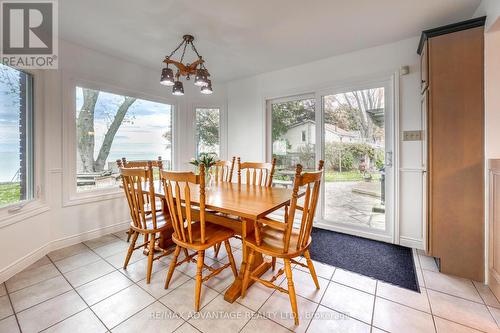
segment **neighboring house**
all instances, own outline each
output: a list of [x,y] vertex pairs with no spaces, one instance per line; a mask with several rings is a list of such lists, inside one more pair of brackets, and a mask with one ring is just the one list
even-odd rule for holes
[[[315,121],[309,120],[290,127],[281,140],[275,141],[273,144],[273,152],[278,155],[287,153],[288,152],[299,152],[300,148],[310,145],[314,145],[316,140],[315,128],[316,126]],[[325,124],[325,142],[361,143],[364,141],[359,131],[347,131],[331,124]]]

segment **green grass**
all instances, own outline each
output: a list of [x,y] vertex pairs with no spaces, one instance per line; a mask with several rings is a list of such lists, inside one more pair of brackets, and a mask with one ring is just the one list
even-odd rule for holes
[[[363,176],[360,172],[356,171],[339,172],[327,171],[325,174],[325,181],[328,182],[352,181],[361,181],[363,180]],[[372,181],[379,180],[380,180],[380,174],[372,174]]]
[[0,206],[4,206],[13,203],[20,201],[20,183],[3,183],[5,184],[0,184]]

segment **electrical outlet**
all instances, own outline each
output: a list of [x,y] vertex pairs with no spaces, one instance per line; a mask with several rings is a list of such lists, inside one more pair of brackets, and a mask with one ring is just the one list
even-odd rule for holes
[[403,131],[403,141],[421,141],[423,136],[423,134],[421,130],[415,130],[413,131]]

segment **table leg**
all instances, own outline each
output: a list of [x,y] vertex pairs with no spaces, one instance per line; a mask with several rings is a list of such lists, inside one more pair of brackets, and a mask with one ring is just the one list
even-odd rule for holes
[[[247,262],[248,249],[244,246],[242,247],[243,257],[238,276],[233,283],[227,290],[225,293],[224,298],[227,302],[232,303],[241,296],[242,284],[244,274]],[[265,264],[261,265],[264,261],[263,257],[261,253],[255,252],[255,257],[252,269],[254,272],[253,274],[260,277],[271,267],[271,262],[266,262]],[[243,244],[245,244],[244,239],[245,241],[247,227],[245,223],[253,223],[253,221],[249,221],[243,220],[242,223],[242,235],[241,235]],[[252,280],[249,281],[249,287],[255,282]],[[254,270],[259,267],[258,271]]]

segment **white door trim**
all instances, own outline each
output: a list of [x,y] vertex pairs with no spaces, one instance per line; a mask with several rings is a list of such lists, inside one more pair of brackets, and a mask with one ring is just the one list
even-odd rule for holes
[[380,232],[354,226],[341,225],[337,224],[333,225],[331,221],[327,221],[324,216],[325,198],[325,190],[324,181],[321,191],[321,195],[317,221],[314,226],[327,229],[360,236],[392,243],[399,244],[399,184],[399,83],[399,74],[396,72],[391,75],[365,81],[347,82],[343,85],[339,85],[333,88],[321,90],[316,92],[316,140],[316,155],[317,163],[320,159],[324,159],[324,139],[323,96],[335,94],[347,91],[367,89],[377,86],[383,86],[390,94],[386,94],[385,105],[390,107],[391,112],[386,120],[386,144],[392,145],[392,157],[393,161],[389,178],[386,172],[386,185],[388,178],[393,185],[388,187],[393,189],[386,192],[386,202],[391,203],[386,208],[386,219],[389,223],[386,231]]

